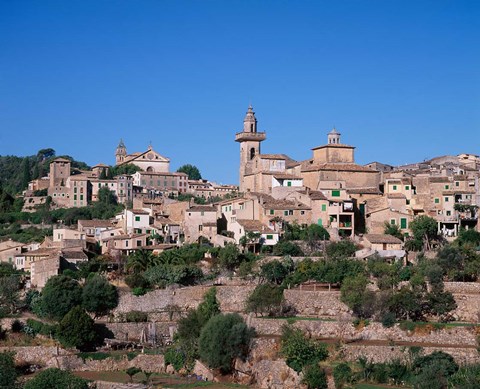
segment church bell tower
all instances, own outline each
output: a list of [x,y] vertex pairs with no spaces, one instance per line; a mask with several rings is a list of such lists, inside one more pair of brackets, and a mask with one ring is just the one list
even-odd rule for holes
[[115,155],[116,159],[116,165],[123,163],[127,154],[127,150],[125,145],[122,139],[121,139],[118,146],[117,146]]
[[262,141],[266,139],[266,132],[257,132],[257,120],[251,104],[248,108],[244,121],[243,131],[236,134],[235,141],[240,143],[240,171],[239,178],[240,192],[245,192],[245,181],[244,183],[245,176],[251,172],[252,161],[256,155],[260,155],[260,145]]

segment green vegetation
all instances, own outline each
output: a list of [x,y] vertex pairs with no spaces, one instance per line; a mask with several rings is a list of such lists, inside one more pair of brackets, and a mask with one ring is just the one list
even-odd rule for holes
[[202,179],[202,177],[199,170],[196,166],[189,164],[185,164],[178,168],[177,171],[178,172],[184,173],[188,175],[188,179],[191,180],[198,180]]
[[285,357],[287,365],[298,372],[302,371],[305,367],[316,365],[321,361],[325,360],[328,356],[328,352],[326,346],[323,344],[314,340],[306,338],[303,332],[300,330],[287,325],[284,325],[282,329],[281,344],[281,354]]
[[98,316],[105,315],[110,310],[114,308],[118,305],[118,293],[116,287],[108,282],[105,278],[97,274],[95,274],[87,278],[86,282],[82,290],[82,306],[89,312],[94,313],[96,317]]
[[56,368],[50,368],[41,372],[34,377],[25,384],[24,389],[45,389],[49,388],[62,389],[88,389],[88,381],[78,377],[74,376],[71,372],[63,370]]
[[246,302],[246,312],[252,312],[258,315],[258,314],[272,316],[282,316],[283,311],[282,306],[284,302],[283,288],[276,285],[264,284],[259,284],[252,292]]
[[39,301],[40,310],[45,316],[54,320],[60,320],[74,307],[81,304],[82,298],[82,291],[81,287],[77,281],[67,276],[61,275],[50,277],[42,291],[40,303]]
[[2,352],[0,355],[0,388],[14,388],[17,378],[17,373],[15,368],[13,354],[6,352]]
[[199,354],[202,361],[212,368],[217,368],[226,374],[232,371],[234,358],[240,358],[244,359],[248,354],[251,340],[254,335],[254,330],[246,325],[241,317],[237,314],[219,314],[211,317],[202,329],[199,338]]
[[94,321],[85,311],[82,307],[77,306],[67,313],[60,322],[58,326],[56,336],[63,345],[67,347],[74,347],[82,351],[91,350],[93,347],[97,338],[97,334],[94,325]]
[[307,366],[304,370],[304,376],[302,382],[306,385],[308,389],[327,389],[328,385],[327,378],[324,370],[319,367],[318,364]]

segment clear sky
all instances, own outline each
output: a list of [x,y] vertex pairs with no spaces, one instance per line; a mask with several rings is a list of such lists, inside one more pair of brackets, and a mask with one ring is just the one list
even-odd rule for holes
[[144,151],[151,141],[154,149],[171,159],[172,170],[185,163],[196,164],[205,177],[224,183],[238,183],[239,146],[234,140],[234,133],[241,130],[246,108],[252,102],[260,128],[268,133],[262,147],[262,153],[285,153],[298,160],[311,158],[311,148],[326,143],[326,133],[335,125],[342,133],[342,142],[356,146],[357,163],[377,161],[393,164],[409,163],[444,154],[480,153],[480,1],[410,1],[401,0],[327,1],[207,0],[133,1],[71,0],[47,1],[0,0],[0,154],[33,155],[41,148],[52,147],[60,154],[69,154],[92,165],[100,162],[112,164],[119,139],[123,138],[129,152]]

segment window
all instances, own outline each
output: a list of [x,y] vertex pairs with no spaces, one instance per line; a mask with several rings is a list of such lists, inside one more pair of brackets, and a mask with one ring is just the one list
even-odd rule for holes
[[400,228],[402,229],[406,229],[407,227],[407,219],[405,218],[401,218],[400,221]]
[[445,185],[445,187],[444,187],[446,190],[449,189],[449,185]]
[[289,210],[288,213],[288,215],[293,215],[293,210]]
[[323,223],[322,219],[318,219],[317,223],[320,227],[321,225],[322,227]]
[[135,216],[135,221],[139,222],[140,220],[140,216]]
[[77,187],[74,187],[74,193],[77,193]]
[[142,245],[142,241],[141,240],[137,240],[136,243],[137,243],[137,247],[143,246]]
[[301,210],[303,211],[300,211],[300,214],[303,215],[305,214],[305,211]]
[[446,216],[451,216],[451,211],[449,210],[446,211]]
[[332,190],[331,194],[333,198],[334,197],[340,197],[340,191],[338,190]]
[[74,198],[74,200],[77,200],[77,195],[75,193]]
[[270,211],[270,215],[274,215],[274,211],[272,208]]
[[405,190],[410,190],[410,186],[408,185],[406,185],[405,188]]
[[322,204],[321,207],[321,209],[322,211],[326,211],[327,209],[327,208],[326,204]]
[[285,210],[284,212],[284,216],[288,216],[288,211]]
[[393,185],[393,190],[396,191],[397,189],[397,185]]
[[459,186],[459,182],[457,180],[455,183],[456,188],[457,187]]
[[449,202],[449,198],[447,197],[445,197],[444,201],[447,202]]
[[84,197],[83,195],[80,195],[80,199],[81,201],[85,198]]
[[434,201],[435,204],[439,204],[439,198],[435,198]]
[[126,242],[125,240],[125,246],[128,247],[129,245],[128,239]]
[[292,186],[292,182],[290,181],[288,181],[287,184],[288,187],[291,187]]
[[391,225],[395,225],[396,224],[396,220],[394,219],[390,219],[390,223]]
[[199,225],[198,229],[200,233],[202,230],[203,232],[203,225]]
[[273,235],[268,235],[266,236],[267,240],[272,240],[273,239]]

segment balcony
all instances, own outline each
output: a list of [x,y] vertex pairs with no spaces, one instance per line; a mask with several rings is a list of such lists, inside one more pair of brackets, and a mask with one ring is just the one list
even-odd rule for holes
[[264,132],[240,132],[235,134],[235,141],[237,142],[250,141],[262,141],[266,139],[266,133]]

